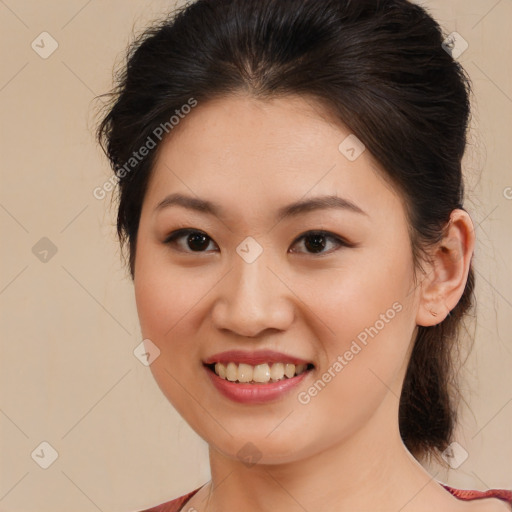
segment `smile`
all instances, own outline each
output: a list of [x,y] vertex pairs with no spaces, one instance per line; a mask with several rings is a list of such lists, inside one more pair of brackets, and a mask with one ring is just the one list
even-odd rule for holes
[[243,363],[238,364],[234,362],[229,362],[228,364],[218,363],[207,365],[211,370],[222,379],[232,382],[256,384],[265,384],[271,382],[277,382],[286,379],[290,379],[301,374],[306,371],[312,369],[313,365],[309,364],[299,364],[276,362],[278,363],[265,363],[256,365],[252,365]]
[[287,354],[269,350],[249,351],[234,350],[213,355],[203,361],[203,366],[214,388],[224,397],[238,403],[249,404],[261,404],[278,401],[285,398],[289,391],[311,375],[315,368],[313,364],[304,359]]

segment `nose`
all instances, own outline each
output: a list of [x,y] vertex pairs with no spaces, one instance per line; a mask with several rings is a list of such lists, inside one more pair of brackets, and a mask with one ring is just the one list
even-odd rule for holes
[[212,309],[212,321],[217,329],[230,331],[241,337],[259,337],[266,329],[284,331],[293,323],[295,316],[295,311],[292,292],[276,267],[269,262],[265,250],[259,257],[250,264],[236,254],[233,259],[233,268],[215,289],[217,294]]

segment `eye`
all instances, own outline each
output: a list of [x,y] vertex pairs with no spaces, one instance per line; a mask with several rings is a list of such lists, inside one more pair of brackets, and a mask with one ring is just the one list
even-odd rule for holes
[[[180,229],[172,233],[165,239],[164,244],[180,246],[181,248],[176,250],[184,252],[206,252],[204,249],[208,247],[209,241],[214,242],[211,238],[203,232],[192,229]],[[186,236],[185,244],[191,250],[183,249],[183,245],[177,242],[182,240]]]
[[[303,246],[309,251],[309,254],[328,254],[334,252],[336,249],[329,251],[323,251],[328,244],[327,241],[334,242],[334,245],[348,247],[352,247],[353,245],[333,234],[325,231],[310,231],[298,237],[296,243],[303,241]],[[293,250],[290,252],[298,252]]]
[[[171,233],[164,241],[163,244],[178,246],[177,250],[183,252],[208,252],[207,249],[211,243],[216,245],[210,237],[203,232],[198,230],[187,228],[189,229],[180,229]],[[306,249],[306,254],[328,254],[334,252],[336,249],[328,251],[324,251],[329,242],[335,246],[353,247],[354,245],[329,232],[323,231],[309,231],[298,237],[293,245],[294,246],[301,242]],[[294,253],[304,251],[290,250]]]

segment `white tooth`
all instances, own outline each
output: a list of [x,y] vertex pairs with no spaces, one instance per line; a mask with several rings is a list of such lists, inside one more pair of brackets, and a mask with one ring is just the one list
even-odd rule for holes
[[307,365],[303,364],[298,364],[300,365],[296,365],[295,370],[296,375],[301,375],[299,374],[303,373],[306,368]]
[[253,367],[250,365],[242,363],[238,365],[238,381],[241,382],[245,382],[243,383],[249,382],[254,379],[253,378]]
[[224,364],[220,363],[216,363],[215,366],[215,370],[216,374],[225,379],[226,377],[226,368]]
[[264,382],[269,382],[270,378],[270,370],[269,365],[265,363],[266,364],[261,364],[254,367],[253,377],[252,377],[255,382],[266,383]]
[[282,363],[274,363],[271,368],[270,371],[270,376],[273,381],[276,381],[284,378],[284,364]]
[[238,377],[238,373],[237,366],[235,363],[231,362],[227,364],[226,371],[226,379],[233,382],[236,381]]
[[215,373],[220,377],[233,382],[237,381],[243,383],[253,382],[262,383],[267,383],[271,380],[274,382],[281,380],[285,377],[291,378],[304,372],[307,368],[307,364],[276,363],[270,365],[266,363],[254,366],[242,363],[238,365],[233,362],[231,362],[226,365],[219,363],[215,363]]
[[294,377],[295,373],[295,366],[296,365],[287,363],[285,366],[285,375],[289,378],[290,378]]

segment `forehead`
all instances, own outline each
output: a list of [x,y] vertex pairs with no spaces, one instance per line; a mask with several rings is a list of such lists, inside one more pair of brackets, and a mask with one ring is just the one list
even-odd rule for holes
[[[275,205],[292,202],[308,195],[336,194],[355,202],[369,213],[387,203],[399,200],[396,192],[383,177],[382,171],[369,151],[357,146],[357,141],[346,126],[332,119],[321,105],[308,98],[292,96],[263,100],[242,96],[231,96],[199,104],[188,114],[162,143],[155,163],[147,195],[154,207],[166,194],[182,191],[222,203],[236,198],[250,207],[267,202]],[[354,152],[346,154],[347,144],[362,154],[353,160]]]
[[[232,95],[227,97],[217,98],[197,105],[179,124],[162,146],[181,144],[227,157],[234,148],[247,153],[265,150],[257,155],[263,158],[274,158],[280,154],[288,154],[292,156],[297,153],[307,154],[322,146],[332,145],[341,136],[350,134],[350,130],[332,116],[322,105],[311,98],[294,95],[262,99],[244,95]],[[313,159],[318,155],[312,154]]]

